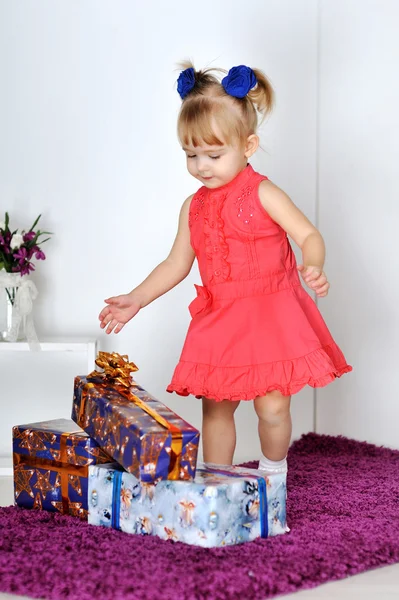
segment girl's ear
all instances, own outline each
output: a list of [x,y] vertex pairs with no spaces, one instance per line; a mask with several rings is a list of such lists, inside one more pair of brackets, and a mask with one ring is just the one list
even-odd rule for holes
[[249,158],[255,153],[259,146],[259,137],[255,134],[251,134],[247,139],[245,147],[245,158]]

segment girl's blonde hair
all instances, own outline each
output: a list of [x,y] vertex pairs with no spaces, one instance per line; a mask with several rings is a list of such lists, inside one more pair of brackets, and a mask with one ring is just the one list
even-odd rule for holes
[[210,68],[197,72],[189,61],[180,65],[183,70],[193,68],[195,81],[192,90],[184,97],[178,119],[178,137],[183,146],[190,145],[195,147],[204,143],[208,145],[217,145],[230,144],[237,142],[243,146],[248,136],[256,132],[258,124],[258,112],[262,117],[262,121],[273,108],[274,94],[273,89],[269,81],[262,71],[253,69],[258,84],[242,98],[233,97],[227,93],[219,80],[213,72],[226,72],[220,69]]

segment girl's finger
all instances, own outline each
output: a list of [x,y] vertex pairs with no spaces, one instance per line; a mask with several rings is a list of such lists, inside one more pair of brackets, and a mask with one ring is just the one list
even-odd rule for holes
[[330,285],[331,284],[327,283],[325,285],[320,288],[316,291],[317,296],[321,297],[327,295]]
[[117,297],[112,297],[107,299],[106,299],[103,301],[107,304],[111,304],[118,305],[119,303],[119,298]]
[[102,321],[110,311],[109,307],[105,307],[100,313],[98,318],[99,318],[100,321]]
[[123,328],[125,324],[120,322],[119,321],[115,328],[115,334],[119,333]]
[[308,267],[301,273],[305,281],[306,280],[313,274],[313,269]]
[[326,284],[327,283],[327,279],[325,275],[321,275],[319,278],[311,283],[311,287],[315,289],[320,287]]
[[109,324],[106,330],[107,335],[108,334],[112,333],[112,332],[114,328],[118,323],[119,322],[115,319],[112,319]]
[[317,279],[321,276],[322,276],[322,272],[318,271],[313,271],[308,275],[305,278],[306,282],[318,280]]
[[103,319],[100,326],[102,327],[100,328],[105,328],[113,319],[114,318],[110,311]]

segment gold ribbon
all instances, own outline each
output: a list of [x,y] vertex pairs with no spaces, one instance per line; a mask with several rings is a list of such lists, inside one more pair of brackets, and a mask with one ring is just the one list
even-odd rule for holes
[[78,465],[66,464],[59,461],[22,454],[13,453],[13,458],[16,465],[26,465],[31,466],[34,468],[40,468],[59,472],[66,471],[67,474],[74,475],[81,477],[88,477],[88,465]]
[[[150,416],[158,423],[169,431],[172,437],[170,462],[169,466],[168,477],[171,480],[179,478],[183,441],[183,436],[181,430],[176,426],[169,422],[161,415],[133,393],[130,388],[135,385],[130,376],[130,372],[136,372],[138,368],[135,364],[129,361],[127,355],[120,355],[116,353],[99,352],[99,355],[95,362],[99,367],[103,368],[104,372],[94,371],[87,376],[87,379],[102,379],[102,383],[110,383],[122,395],[127,399],[133,402]],[[84,416],[86,403],[82,397],[79,413],[79,424],[81,424]],[[85,384],[86,391],[90,388],[96,387],[91,383]]]
[[45,468],[52,471],[58,471],[61,475],[61,491],[63,514],[69,514],[68,475],[74,475],[88,477],[88,465],[75,465],[68,463],[67,456],[67,448],[66,444],[69,436],[74,434],[81,433],[81,429],[74,431],[62,433],[60,439],[60,461],[53,460],[15,453],[13,454],[14,464],[28,465],[34,468]]
[[[77,424],[84,429],[84,417],[86,412],[87,398],[88,391],[91,389],[95,389],[95,384],[88,382],[84,384],[82,388],[82,392],[80,400],[78,415],[77,420]],[[91,373],[86,377],[99,377],[101,374],[95,371]]]
[[[121,355],[115,352],[111,353],[100,351],[96,360],[95,361],[96,365],[103,369],[103,374],[108,380],[119,383],[125,387],[129,388],[132,384],[130,373],[138,371],[138,367],[133,363],[128,361],[128,355]],[[99,375],[98,372],[94,371],[88,375],[88,379]]]
[[178,479],[179,477],[182,449],[183,438],[181,430],[176,426],[169,422],[161,415],[153,409],[145,402],[129,390],[127,395],[125,389],[120,391],[127,399],[132,401],[139,407],[153,418],[162,426],[166,428],[171,434],[172,439],[171,444],[171,453],[168,474],[168,479]]
[[[69,513],[68,481],[68,474],[64,468],[61,472],[61,491],[63,511],[64,515]],[[61,463],[67,464],[67,449],[66,444],[69,433],[65,432],[61,434],[60,443],[60,459]]]

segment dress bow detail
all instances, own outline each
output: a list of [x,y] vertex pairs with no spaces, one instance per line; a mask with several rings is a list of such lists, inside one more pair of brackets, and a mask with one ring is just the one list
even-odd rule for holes
[[189,306],[189,310],[192,317],[193,317],[208,310],[212,303],[212,295],[208,288],[203,286],[195,285],[197,293],[197,297],[193,300]]

